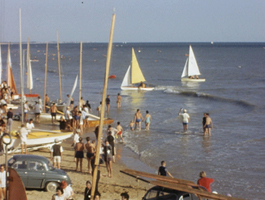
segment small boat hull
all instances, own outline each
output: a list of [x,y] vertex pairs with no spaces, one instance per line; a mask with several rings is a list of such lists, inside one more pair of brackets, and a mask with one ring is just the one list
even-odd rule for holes
[[[88,120],[88,128],[90,128],[95,127],[99,125],[100,120]],[[113,123],[115,121],[112,119],[104,119],[104,125],[108,125]]]
[[123,90],[126,90],[139,91],[139,90],[144,91],[150,91],[154,90],[154,87],[146,87],[142,88],[141,86],[141,88],[132,86],[121,86],[122,91]]
[[181,81],[184,82],[204,82],[207,80],[205,79],[200,79],[202,78],[197,79],[185,78],[181,78]]
[[[23,94],[28,98],[34,98],[39,96],[39,94]],[[21,96],[21,94],[18,95]]]
[[109,79],[115,79],[116,77],[116,75],[111,75],[110,74]]

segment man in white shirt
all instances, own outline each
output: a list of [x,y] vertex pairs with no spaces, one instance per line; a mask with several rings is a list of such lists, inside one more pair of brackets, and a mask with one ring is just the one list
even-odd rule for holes
[[40,104],[38,103],[40,102],[36,102],[35,107],[35,121],[39,123],[40,123],[40,117],[42,110],[42,108]]
[[28,123],[26,123],[26,127],[29,133],[30,133],[33,128],[35,128],[34,124],[33,123],[33,119],[30,119]]
[[[188,114],[186,109],[181,109],[183,108],[180,109],[178,114],[182,116],[183,129],[185,133],[188,129],[188,124],[190,120],[190,118],[189,114]],[[183,110],[183,113],[181,113],[181,110]]]

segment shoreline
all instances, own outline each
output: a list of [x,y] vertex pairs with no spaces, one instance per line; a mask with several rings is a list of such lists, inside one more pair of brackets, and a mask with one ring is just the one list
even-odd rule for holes
[[[99,191],[101,194],[101,199],[111,200],[116,199],[120,199],[120,194],[123,192],[128,192],[130,199],[141,199],[148,189],[152,187],[153,185],[137,180],[120,172],[120,170],[128,168],[129,169],[139,170],[149,172],[151,168],[144,163],[138,158],[136,154],[127,147],[120,143],[116,143],[116,161],[113,165],[113,177],[110,179],[107,175],[106,165],[104,164],[100,166],[101,176],[99,183]],[[72,137],[63,141],[61,144],[64,148],[61,165],[61,169],[65,171],[68,174],[72,181],[72,187],[75,193],[74,199],[84,199],[85,182],[89,179],[92,183],[92,177],[89,173],[88,175],[87,162],[86,158],[83,159],[83,172],[76,172],[75,169],[74,154],[74,150],[71,144],[73,139]],[[38,198],[47,199],[51,199],[53,193],[47,192],[42,190],[30,189],[26,190],[27,197],[29,200]],[[35,128],[45,128],[46,130],[50,130],[59,129],[58,123],[53,125],[49,123],[51,121],[45,120],[45,122],[38,123],[34,123]],[[34,151],[29,151],[28,154],[37,155],[43,156],[50,159],[50,151],[45,148]],[[85,138],[89,136],[92,141],[96,139],[94,132],[94,128],[89,128],[84,130],[83,139],[83,143],[85,142]],[[13,130],[20,126],[21,121],[13,121]],[[8,159],[15,154],[21,154],[19,153],[12,153],[8,155]],[[4,156],[2,156],[1,163],[4,163]],[[103,137],[105,139],[105,133]]]

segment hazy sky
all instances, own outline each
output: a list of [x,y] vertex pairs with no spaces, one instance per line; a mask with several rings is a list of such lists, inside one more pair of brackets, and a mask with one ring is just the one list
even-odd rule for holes
[[60,42],[108,42],[113,8],[115,8],[116,18],[114,34],[114,42],[207,42],[211,41],[218,42],[265,42],[265,0],[0,0],[0,42],[14,42],[19,41],[19,8],[21,8],[22,16],[22,40],[26,41],[29,36],[31,41],[44,42],[56,41],[56,32],[58,29]]

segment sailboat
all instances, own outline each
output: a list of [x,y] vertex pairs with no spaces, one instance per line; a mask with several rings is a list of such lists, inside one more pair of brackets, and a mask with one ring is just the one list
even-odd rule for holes
[[193,50],[190,44],[189,49],[189,55],[185,63],[183,71],[181,77],[181,81],[199,82],[204,82],[207,80],[205,79],[198,78],[198,75],[201,75]]
[[128,68],[121,85],[121,89],[124,90],[142,90],[149,91],[154,90],[154,87],[141,87],[133,85],[134,84],[142,83],[146,81],[141,70],[136,57],[135,52],[133,47],[132,49],[132,59],[131,64]]

